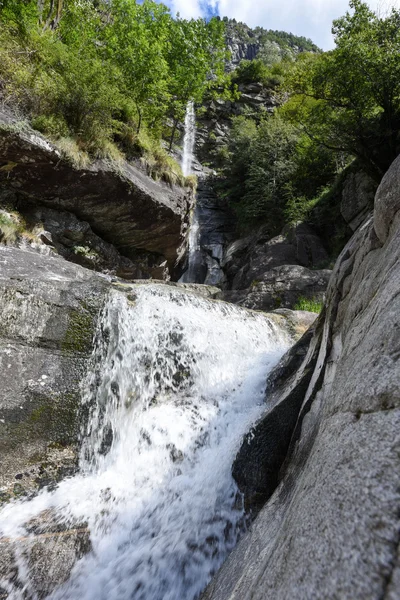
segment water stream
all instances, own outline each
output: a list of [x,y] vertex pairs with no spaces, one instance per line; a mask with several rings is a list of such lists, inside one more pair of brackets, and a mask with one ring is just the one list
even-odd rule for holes
[[[266,376],[288,347],[289,340],[267,316],[222,303],[207,300],[172,287],[151,284],[138,287],[128,296],[116,291],[112,293],[100,319],[91,370],[83,385],[83,404],[89,417],[83,429],[79,473],[60,483],[55,491],[44,490],[31,501],[19,501],[5,506],[0,513],[0,536],[15,539],[30,535],[27,523],[51,511],[59,522],[71,527],[77,523],[85,523],[90,532],[92,550],[75,564],[69,580],[47,596],[53,600],[195,600],[244,532],[245,520],[241,498],[231,474],[232,463],[242,438],[263,410]],[[19,585],[0,581],[12,600],[37,599],[30,576],[29,559],[18,553]]]
[[182,160],[182,171],[184,176],[190,175],[192,171],[192,165],[194,158],[194,152],[196,133],[196,121],[194,105],[193,101],[189,101],[187,105],[185,118],[184,141]]

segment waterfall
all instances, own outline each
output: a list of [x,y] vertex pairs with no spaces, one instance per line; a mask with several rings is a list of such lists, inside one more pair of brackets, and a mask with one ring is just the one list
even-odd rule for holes
[[182,159],[182,171],[184,176],[190,175],[193,161],[194,159],[194,152],[196,131],[195,110],[193,101],[189,101],[187,105],[185,119],[185,124],[184,143]]
[[[197,281],[196,273],[197,261],[200,250],[199,240],[200,234],[200,230],[196,205],[192,213],[189,231],[188,244],[188,267],[179,281],[186,283],[193,283]],[[184,143],[182,159],[182,171],[184,176],[188,176],[191,172],[192,165],[194,157],[194,152],[196,128],[194,104],[191,100],[187,105],[185,120],[185,126]]]
[[[187,269],[179,280],[180,283],[198,283],[199,267],[201,270],[202,260],[202,255],[200,245],[200,225],[198,217],[198,210],[196,205],[192,212],[188,238],[188,242]],[[201,277],[199,278],[204,280],[205,280]]]
[[[231,467],[243,436],[263,411],[266,376],[288,347],[288,340],[268,316],[219,302],[213,302],[173,287],[151,284],[133,287],[128,295],[113,291],[100,319],[91,369],[83,385],[83,408],[88,417],[82,433],[79,474],[61,482],[54,491],[44,490],[33,499],[7,504],[0,513],[0,536],[15,539],[29,535],[29,523],[52,511],[60,524],[84,523],[89,530],[92,550],[76,562],[69,579],[47,597],[57,600],[195,600],[238,540],[245,527],[242,500],[231,474]],[[31,576],[29,558],[20,550],[18,557],[19,583],[0,581],[0,589],[8,590],[11,599],[37,598]]]

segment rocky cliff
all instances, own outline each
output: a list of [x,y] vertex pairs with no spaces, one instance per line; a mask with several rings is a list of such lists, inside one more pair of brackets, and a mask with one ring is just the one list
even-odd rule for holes
[[91,262],[99,267],[117,268],[122,276],[126,272],[127,277],[161,276],[164,269],[169,275],[173,274],[181,245],[186,231],[188,213],[192,200],[189,191],[152,180],[134,165],[123,161],[117,163],[99,159],[84,167],[76,166],[50,142],[21,122],[3,111],[0,115],[0,180],[2,187],[0,205],[14,204],[27,220],[42,224],[44,242],[69,258],[73,257],[75,247],[87,250],[75,252],[75,256],[86,255],[89,259],[84,266],[90,266],[90,255],[95,255]]
[[257,512],[266,500],[249,532],[241,541],[203,595],[201,600],[224,600],[308,598],[318,599],[335,598],[357,600],[398,599],[400,586],[399,538],[400,474],[400,321],[400,156],[384,178],[376,194],[374,213],[356,232],[337,260],[327,293],[326,309],[318,321],[314,335],[290,352],[272,376],[273,392],[266,414],[245,441],[234,466],[234,473],[250,508]]

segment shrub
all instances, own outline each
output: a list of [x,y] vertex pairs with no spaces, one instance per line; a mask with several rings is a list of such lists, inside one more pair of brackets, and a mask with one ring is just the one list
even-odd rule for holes
[[299,310],[317,313],[319,314],[322,310],[323,306],[323,302],[317,299],[313,298],[312,299],[304,297],[300,297],[294,307],[294,310]]
[[0,242],[4,244],[11,244],[15,242],[18,238],[20,234],[23,230],[24,226],[23,222],[21,218],[17,213],[0,210]]

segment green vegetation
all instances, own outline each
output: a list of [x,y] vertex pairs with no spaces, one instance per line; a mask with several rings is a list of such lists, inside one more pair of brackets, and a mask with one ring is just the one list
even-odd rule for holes
[[94,326],[94,315],[86,308],[82,306],[80,309],[72,310],[69,315],[69,321],[68,326],[62,346],[62,350],[66,352],[74,352],[89,353],[92,347],[92,342]]
[[319,314],[322,310],[323,306],[323,302],[316,299],[315,298],[311,299],[304,297],[300,297],[294,307],[294,310],[300,310],[317,313]]
[[[323,53],[312,47],[313,52],[299,52],[286,57],[275,53],[275,64],[271,63],[272,53],[259,54],[256,61],[244,61],[232,77],[238,83],[260,82],[280,100],[280,106],[272,115],[258,110],[234,118],[228,144],[219,150],[220,162],[219,193],[228,198],[238,215],[241,228],[245,231],[263,222],[269,224],[271,234],[279,233],[285,224],[301,221],[311,222],[328,242],[333,255],[343,246],[349,233],[340,212],[341,193],[346,174],[353,169],[362,170],[378,182],[400,150],[400,11],[394,10],[384,18],[377,17],[362,0],[350,0],[350,12],[333,23],[336,47],[333,51]],[[268,38],[269,49],[278,40]]]
[[381,19],[369,9],[368,5],[360,0],[351,0],[350,5],[352,11],[333,23],[336,47],[333,51],[318,55],[301,55],[288,80],[288,88],[292,95],[292,99],[285,108],[287,116],[300,125],[311,139],[318,141],[335,152],[341,152],[359,159],[368,173],[378,181],[398,154],[399,148],[400,113],[400,11],[393,9],[390,15]]
[[76,166],[85,166],[92,158],[105,157],[118,161],[122,152],[131,160],[142,158],[149,173],[156,178],[162,178],[172,183],[185,183],[177,165],[164,149],[165,144],[171,149],[175,142],[178,123],[182,121],[188,100],[201,102],[205,93],[217,92],[224,80],[224,25],[219,21],[173,19],[167,7],[152,0],[115,0],[111,3],[102,0],[0,0],[0,100],[29,118],[32,126],[50,137]]
[[12,243],[18,236],[19,229],[19,225],[17,221],[13,219],[11,215],[4,211],[0,211],[0,241],[3,243]]
[[282,63],[279,59],[275,64],[269,65],[262,59],[255,59],[251,61],[247,60],[242,60],[237,69],[231,74],[231,79],[234,84],[248,84],[254,82],[262,83],[264,87],[272,89],[276,88],[284,80],[285,66],[287,59]]

